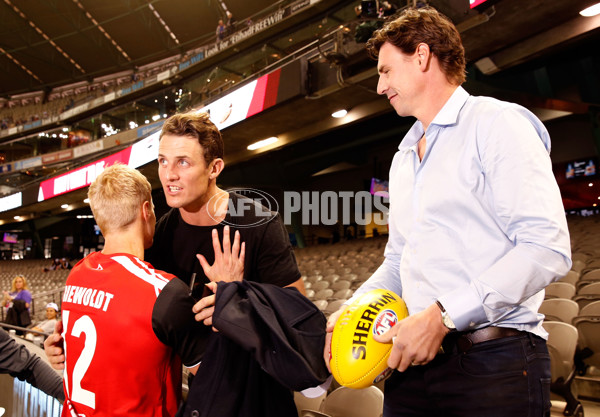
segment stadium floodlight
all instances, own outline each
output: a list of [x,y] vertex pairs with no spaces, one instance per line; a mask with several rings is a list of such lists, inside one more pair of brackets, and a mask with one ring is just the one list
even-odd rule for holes
[[271,137],[266,139],[256,142],[252,144],[247,147],[248,150],[255,150],[269,145],[278,141],[278,137]]

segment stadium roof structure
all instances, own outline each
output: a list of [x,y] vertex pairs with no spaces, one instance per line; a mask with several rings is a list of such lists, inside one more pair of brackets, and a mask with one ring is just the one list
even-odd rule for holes
[[235,1],[213,0],[50,0],[41,2],[24,0],[1,0],[0,8],[0,95],[11,95],[84,81],[125,70],[129,70],[179,54],[198,46],[214,36],[218,20],[225,19],[225,7],[239,21],[251,18],[257,13],[281,3],[270,0]]
[[[276,8],[291,1],[255,0],[102,0],[48,0],[41,2],[25,0],[0,0],[0,97],[50,88],[92,79],[125,70],[131,70],[187,51],[214,37],[217,20],[225,18],[225,9],[230,10],[237,21],[242,21],[270,8]],[[592,18],[582,25],[578,11],[592,4],[594,0],[549,1],[541,0],[488,0],[480,6],[493,5],[480,13],[469,9],[469,0],[429,0],[430,4],[448,15],[464,29],[463,35],[468,58],[475,61],[488,56],[493,62],[483,62],[501,69],[543,54],[547,48],[588,35],[590,31],[597,31],[597,19]],[[390,0],[401,7],[414,1]]]

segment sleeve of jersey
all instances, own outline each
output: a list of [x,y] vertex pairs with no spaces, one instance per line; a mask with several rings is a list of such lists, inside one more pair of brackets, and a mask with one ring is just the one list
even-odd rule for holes
[[285,227],[279,214],[277,214],[275,218],[268,223],[260,245],[258,265],[260,282],[267,283],[283,287],[291,284],[298,280],[301,276]]
[[194,299],[189,295],[189,289],[181,280],[174,278],[165,286],[157,298],[152,315],[152,325],[154,332],[160,341],[166,345],[172,347],[179,356],[186,367],[193,367],[201,361],[211,332],[211,328],[195,320],[192,308],[195,303]]

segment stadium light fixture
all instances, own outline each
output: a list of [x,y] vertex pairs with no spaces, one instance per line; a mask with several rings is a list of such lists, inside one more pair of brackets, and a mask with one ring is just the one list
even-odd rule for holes
[[596,16],[596,15],[600,14],[600,3],[596,3],[596,4],[584,9],[579,12],[581,16],[588,17]]
[[269,137],[269,138],[256,142],[252,144],[247,147],[248,150],[256,150],[264,147],[274,143],[278,141],[278,137]]
[[331,114],[332,117],[337,118],[342,118],[346,116],[348,112],[344,109],[342,109],[337,111],[336,111]]

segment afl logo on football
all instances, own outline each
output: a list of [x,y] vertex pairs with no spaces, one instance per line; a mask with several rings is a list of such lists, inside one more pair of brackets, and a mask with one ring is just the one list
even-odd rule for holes
[[387,309],[380,312],[375,319],[374,324],[372,330],[374,335],[381,335],[394,326],[398,321],[396,313],[392,310]]

